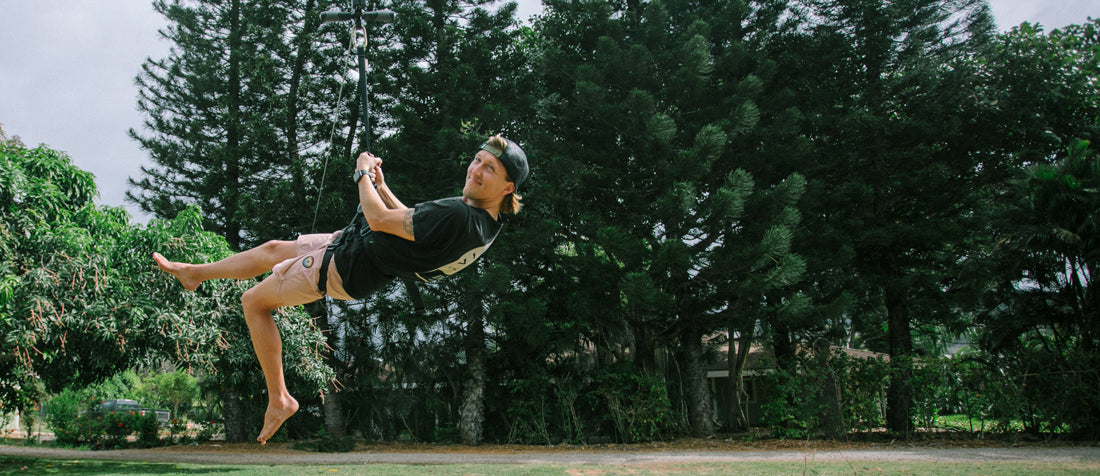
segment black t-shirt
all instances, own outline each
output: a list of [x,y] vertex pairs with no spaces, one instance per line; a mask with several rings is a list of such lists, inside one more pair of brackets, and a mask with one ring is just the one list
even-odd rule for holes
[[409,241],[397,236],[371,230],[360,212],[333,246],[333,261],[342,279],[345,291],[352,297],[360,299],[394,277],[407,277],[427,281],[440,279],[460,271],[480,257],[492,243],[501,229],[501,224],[486,211],[466,204],[458,197],[416,204],[413,217],[414,241]]

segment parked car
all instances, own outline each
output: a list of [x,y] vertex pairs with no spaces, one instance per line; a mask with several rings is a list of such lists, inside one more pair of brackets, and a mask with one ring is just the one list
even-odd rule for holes
[[155,414],[160,426],[168,426],[171,421],[171,414],[169,410],[163,409],[151,409],[142,407],[137,401],[126,399],[114,399],[105,401],[93,408],[92,414],[101,414],[124,412],[132,412],[141,416],[145,416],[151,412]]

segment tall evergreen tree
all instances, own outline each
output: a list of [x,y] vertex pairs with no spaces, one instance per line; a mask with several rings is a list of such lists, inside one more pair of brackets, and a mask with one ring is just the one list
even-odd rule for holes
[[[345,149],[330,146],[330,131],[350,129],[334,127],[352,94],[340,95],[347,57],[341,54],[351,39],[345,37],[343,43],[328,41],[321,31],[319,13],[333,2],[315,0],[267,2],[215,1],[190,2],[159,0],[153,6],[170,21],[162,35],[174,45],[167,59],[147,59],[137,80],[140,89],[139,108],[148,115],[144,130],[131,130],[131,134],[149,154],[155,166],[143,168],[143,178],[131,178],[129,198],[155,217],[170,218],[192,204],[201,207],[206,228],[224,237],[237,251],[273,239],[287,239],[316,230],[315,215],[324,196],[323,158]],[[248,434],[246,410],[234,395],[247,394],[245,381],[225,389],[229,434],[244,440]],[[315,306],[316,321],[323,329],[328,327],[323,309]],[[334,422],[329,429],[334,432],[344,425]],[[348,213],[339,213],[341,225]]]
[[809,98],[808,123],[818,154],[805,170],[811,182],[805,244],[832,244],[833,249],[806,249],[815,281],[824,295],[837,292],[826,288],[832,283],[847,287],[859,304],[848,316],[866,347],[891,354],[892,374],[888,394],[887,425],[890,430],[905,434],[912,430],[910,372],[915,352],[913,334],[951,320],[955,309],[949,298],[954,286],[952,268],[964,254],[973,225],[969,223],[984,185],[979,175],[990,158],[978,152],[986,135],[963,111],[973,102],[974,71],[963,61],[984,50],[992,36],[992,23],[986,2],[963,0],[805,0],[813,24],[813,47],[807,50],[804,66],[810,73],[800,94]]
[[225,237],[234,249],[247,248],[273,238],[289,239],[298,233],[309,232],[319,187],[321,159],[329,150],[331,123],[345,106],[338,104],[340,65],[347,65],[344,47],[319,35],[319,12],[332,3],[319,0],[289,0],[276,2],[204,1],[190,2],[159,0],[153,6],[170,21],[162,35],[174,44],[167,59],[147,59],[137,80],[140,91],[138,106],[148,117],[142,129],[131,130],[131,135],[149,154],[155,166],[143,167],[143,177],[132,179],[128,198],[156,217],[171,217],[192,203],[202,208],[207,228]]
[[[793,281],[801,265],[789,252],[789,240],[752,234],[743,224],[745,203],[757,190],[751,175],[742,170],[759,150],[746,142],[741,150],[730,146],[762,127],[759,105],[767,72],[765,62],[751,58],[754,50],[778,32],[775,17],[784,11],[785,2],[762,2],[750,8],[738,1],[703,5],[693,2],[655,1],[651,2],[548,2],[549,14],[538,24],[545,39],[537,66],[546,98],[540,105],[549,132],[542,137],[557,144],[550,160],[558,190],[570,190],[554,200],[554,212],[577,263],[562,309],[551,309],[555,315],[583,315],[600,357],[596,365],[629,359],[646,372],[655,374],[661,347],[675,351],[681,373],[677,386],[688,412],[686,421],[692,435],[705,436],[716,431],[706,377],[704,340],[727,325],[726,314],[749,274]],[[793,226],[792,215],[779,214],[750,229],[758,231]],[[771,266],[751,268],[733,267],[768,256]],[[800,195],[799,178],[790,176],[789,200]]]

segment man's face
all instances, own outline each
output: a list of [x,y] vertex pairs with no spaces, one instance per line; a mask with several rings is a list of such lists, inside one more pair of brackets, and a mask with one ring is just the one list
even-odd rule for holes
[[501,198],[513,192],[515,188],[513,183],[507,179],[507,172],[502,163],[492,154],[484,150],[479,150],[475,157],[468,167],[463,193],[464,197],[480,201],[487,201]]

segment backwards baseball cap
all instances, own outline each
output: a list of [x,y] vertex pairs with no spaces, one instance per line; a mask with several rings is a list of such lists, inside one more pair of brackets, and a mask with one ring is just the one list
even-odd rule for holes
[[480,149],[487,151],[496,157],[504,166],[508,174],[508,176],[518,189],[521,183],[525,181],[529,174],[529,169],[526,154],[516,143],[508,139],[501,137],[507,144],[503,151],[491,145],[488,141],[481,145]]

